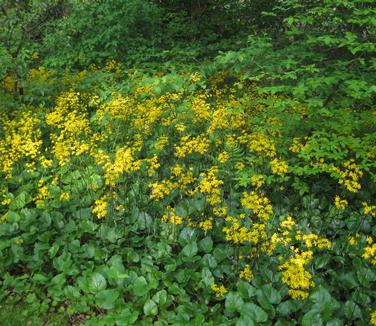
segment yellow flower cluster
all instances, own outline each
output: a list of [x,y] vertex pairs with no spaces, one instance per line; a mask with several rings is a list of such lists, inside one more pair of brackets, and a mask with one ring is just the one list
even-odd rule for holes
[[193,114],[193,121],[198,122],[205,121],[209,120],[211,115],[210,104],[206,102],[207,94],[200,94],[193,99],[191,109]]
[[357,233],[355,237],[353,236],[348,236],[348,242],[350,246],[355,246],[359,244],[357,243],[359,243],[357,238],[358,238],[359,235]]
[[251,177],[251,184],[258,189],[262,187],[264,185],[265,181],[265,177],[262,175],[255,175]]
[[150,183],[149,186],[151,190],[150,198],[154,200],[158,201],[168,196],[175,187],[174,186],[169,180],[164,179],[159,182]]
[[243,193],[243,197],[241,201],[242,206],[247,209],[251,210],[257,217],[264,220],[268,220],[272,213],[273,213],[273,209],[271,204],[268,198],[259,195],[255,192],[253,191],[249,194],[245,192]]
[[43,205],[50,195],[49,190],[47,185],[44,185],[44,181],[42,179],[38,184],[39,188],[38,189],[38,194],[33,199],[36,205],[39,206],[43,206]]
[[336,196],[335,199],[335,204],[336,208],[340,210],[344,210],[348,205],[348,204],[347,200],[343,199],[342,199],[338,196]]
[[121,71],[121,64],[115,60],[112,60],[108,61],[105,68],[108,72],[112,72],[116,74],[119,74]]
[[372,326],[376,326],[376,310],[372,312],[370,316],[370,322]]
[[152,158],[148,160],[145,160],[149,163],[148,176],[151,177],[155,174],[157,169],[160,167],[160,162],[159,164],[157,155],[154,154]]
[[270,162],[272,173],[278,175],[282,176],[288,172],[288,167],[287,163],[282,160],[276,159],[275,159]]
[[281,245],[287,248],[294,242],[299,244],[299,247],[305,246],[308,249],[316,248],[321,249],[330,249],[332,245],[331,241],[323,237],[319,237],[317,234],[311,233],[307,234],[303,234],[301,230],[298,229],[298,226],[291,216],[287,216],[280,224],[280,228],[278,229],[278,233],[274,233],[268,241],[264,242],[261,248],[263,252],[266,252],[270,257],[279,245]]
[[211,284],[211,289],[215,294],[217,298],[221,298],[225,296],[226,295],[228,291],[224,286],[225,285],[217,285],[216,283],[212,283],[214,284]]
[[45,83],[49,81],[50,77],[51,74],[55,72],[51,71],[49,71],[44,67],[40,66],[42,67],[34,68],[30,69],[30,70],[27,77],[27,82],[28,84]]
[[192,137],[188,135],[182,137],[179,145],[175,145],[175,156],[179,158],[183,158],[193,153],[205,154],[209,149],[209,144],[210,144],[209,140],[202,135],[196,137]]
[[348,191],[356,193],[357,192],[361,189],[360,179],[363,175],[363,171],[356,165],[354,160],[350,160],[344,163],[344,167],[345,169],[343,171],[337,167],[333,166],[331,167],[331,171],[336,173],[339,174],[339,184],[344,185],[344,186]]
[[61,201],[69,201],[70,199],[70,194],[68,192],[64,192],[62,193],[61,193],[59,198],[60,198]]
[[305,269],[305,265],[309,263],[313,256],[312,251],[298,252],[300,251],[296,250],[294,256],[290,258],[284,263],[280,265],[278,269],[282,272],[282,280],[289,288],[289,295],[294,299],[305,299],[309,296],[308,290],[316,284],[312,280],[312,275]]
[[227,211],[228,211],[227,207],[217,207],[213,208],[213,210],[214,215],[215,215],[219,217],[223,217],[227,215]]
[[290,230],[294,229],[293,228],[296,224],[296,223],[292,218],[291,216],[287,216],[287,218],[281,222],[280,226],[283,228]]
[[208,129],[208,133],[210,134],[214,134],[217,130],[223,130],[228,128],[229,126],[228,114],[225,109],[226,108],[221,107],[214,110],[211,121],[210,126]]
[[236,244],[242,244],[248,242],[255,244],[259,243],[261,239],[265,239],[267,237],[265,225],[256,223],[253,225],[251,230],[244,226],[242,226],[240,222],[234,217],[229,216],[224,220],[230,225],[224,227],[223,232],[225,233],[225,237],[226,241],[232,242]]
[[[110,118],[122,121],[128,119],[132,112],[132,108],[136,105],[133,99],[129,97],[124,97],[118,96],[113,99],[101,107],[96,111],[96,119],[100,121],[108,114]],[[111,121],[109,118],[109,124]],[[110,129],[107,131],[111,131]]]
[[162,216],[162,221],[165,222],[169,222],[175,225],[181,225],[183,222],[183,217],[180,216],[175,214],[174,210],[172,207],[168,206],[167,209],[168,212]]
[[216,175],[218,172],[218,167],[214,166],[210,168],[207,174],[203,173],[200,175],[202,179],[199,185],[195,191],[199,191],[205,195],[207,202],[213,206],[219,204],[221,201],[221,186],[224,182],[222,180],[218,179]]
[[2,206],[8,206],[11,202],[11,198],[7,197],[9,198],[4,198],[0,203]]
[[169,139],[167,136],[162,136],[158,138],[156,142],[154,148],[155,146],[155,149],[160,151],[162,150],[168,145]]
[[0,173],[4,173],[7,178],[11,178],[14,165],[24,159],[29,160],[29,164],[34,164],[34,161],[40,153],[42,144],[42,135],[38,126],[39,121],[30,111],[21,112],[17,119],[5,119],[2,126],[1,126],[5,133],[5,137],[0,139]]
[[302,151],[304,149],[304,145],[301,143],[299,138],[293,138],[292,144],[291,145],[289,149],[290,151],[294,153],[298,153]]
[[229,156],[228,152],[224,151],[220,153],[219,153],[218,157],[218,161],[222,164],[224,164],[228,161],[229,157]]
[[134,160],[134,153],[138,149],[126,146],[121,148],[116,151],[115,158],[113,162],[104,156],[104,161],[106,161],[103,166],[105,173],[104,173],[106,184],[113,187],[115,186],[120,176],[126,173],[129,173],[137,171],[141,168],[141,160]]
[[211,230],[213,227],[213,219],[211,216],[210,218],[203,221],[199,222],[199,225],[198,225],[202,230],[207,231]]
[[4,89],[10,93],[11,92],[14,90],[16,80],[11,75],[7,75],[3,80]]
[[188,195],[194,195],[195,191],[188,190],[188,186],[194,184],[195,180],[195,178],[193,174],[193,167],[191,167],[184,172],[182,167],[178,164],[177,164],[171,168],[171,176],[170,180],[173,185],[174,189],[179,188],[182,193],[186,193]]
[[267,136],[262,133],[258,132],[253,132],[255,133],[248,134],[246,133],[241,136],[238,138],[239,142],[247,145],[248,149],[252,152],[258,153],[261,154],[266,157],[274,157],[276,154],[276,148],[275,144],[272,139],[268,138]]
[[94,205],[92,208],[92,213],[96,215],[98,219],[101,219],[105,217],[108,213],[108,203],[109,197],[106,195],[105,195],[100,198],[96,200]]
[[325,238],[321,238],[316,234],[310,233],[312,234],[306,234],[302,235],[302,236],[298,233],[295,238],[298,240],[302,240],[308,249],[310,249],[313,247],[317,247],[320,249],[328,249],[330,248],[332,244],[329,240]]
[[69,161],[71,155],[79,156],[88,151],[94,145],[88,143],[89,136],[91,132],[89,121],[87,117],[87,110],[81,99],[80,93],[72,91],[59,95],[56,106],[53,112],[46,114],[46,121],[48,125],[55,128],[55,132],[51,133],[51,137],[53,145],[52,151],[61,166],[66,165]]
[[370,261],[372,265],[375,265],[376,267],[376,243],[373,244],[364,248],[364,252],[362,256],[365,259]]
[[190,76],[190,79],[192,83],[195,83],[200,81],[202,77],[201,77],[200,73],[196,72]]
[[240,273],[239,277],[248,281],[249,282],[251,282],[253,279],[253,274],[249,264],[246,264],[244,268]]
[[136,111],[136,115],[133,120],[134,129],[139,132],[145,134],[149,134],[153,132],[153,128],[158,121],[160,121],[164,111],[162,103],[168,99],[162,97],[158,99],[149,99],[141,103],[137,104],[135,109],[131,108]]
[[369,215],[373,216],[371,217],[376,217],[376,205],[369,205],[365,202],[362,202],[363,206],[364,214]]

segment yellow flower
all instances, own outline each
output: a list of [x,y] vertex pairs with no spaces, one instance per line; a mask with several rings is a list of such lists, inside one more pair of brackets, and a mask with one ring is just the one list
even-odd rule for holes
[[265,177],[262,175],[255,175],[251,177],[251,184],[258,189],[264,185],[265,181]]
[[6,206],[10,204],[11,202],[11,198],[6,198],[2,200],[1,203],[2,206]]
[[241,162],[236,162],[235,167],[236,169],[240,171],[244,169],[245,168],[245,164]]
[[287,218],[281,223],[281,227],[291,230],[296,224],[294,220],[293,220],[291,216],[287,216]]
[[244,268],[240,273],[240,278],[243,279],[248,280],[246,281],[251,282],[253,279],[253,274],[249,264],[246,264]]
[[218,178],[217,178],[216,174],[218,173],[218,167],[214,166],[210,168],[207,174],[201,174],[202,179],[198,187],[197,186],[197,191],[199,191],[205,195],[207,202],[213,206],[219,204],[221,201],[221,191],[222,193],[220,186],[224,184],[224,182]]
[[213,213],[217,216],[221,217],[226,216],[228,209],[227,207],[217,207],[213,209]]
[[293,138],[293,141],[289,149],[294,153],[299,153],[304,147],[304,145],[300,143],[300,142],[299,138]]
[[173,224],[177,225],[181,225],[183,222],[183,218],[179,216],[175,215],[171,215],[173,216],[170,216],[170,222]]
[[224,164],[228,161],[229,157],[229,156],[228,152],[224,151],[220,153],[219,153],[218,157],[218,161],[223,164]]
[[64,193],[61,193],[60,198],[61,201],[69,201],[70,199],[70,194],[66,192],[62,192]]
[[288,171],[288,167],[287,163],[283,161],[278,159],[275,159],[271,161],[271,167],[273,174],[276,174],[281,176],[287,173]]
[[344,210],[347,206],[348,204],[347,200],[343,200],[338,196],[336,196],[335,199],[335,204],[336,208],[340,210]]
[[37,197],[36,195],[33,199],[37,206],[43,206],[43,205],[50,195],[48,187],[49,186],[43,185],[43,181],[41,182],[39,182],[39,187]]
[[94,205],[92,208],[92,213],[96,215],[98,219],[101,219],[105,217],[108,213],[108,196],[106,195],[100,198],[101,199],[96,200]]
[[183,158],[193,153],[204,154],[209,150],[210,141],[203,135],[200,135],[196,137],[192,137],[188,135],[189,136],[183,136],[180,141],[180,145],[175,145],[175,156],[178,158]]
[[183,222],[183,218],[180,216],[176,215],[173,208],[169,206],[167,208],[167,213],[162,216],[162,221],[166,223],[166,222],[170,221],[169,222],[175,225],[181,225]]
[[243,197],[241,201],[242,206],[247,209],[249,209],[261,219],[265,220],[269,219],[270,215],[272,214],[273,210],[272,206],[268,198],[266,197],[259,196],[256,192],[253,191],[249,194],[245,192],[243,193]]
[[372,326],[376,326],[376,310],[372,312],[370,316],[370,322]]
[[193,116],[193,121],[195,122],[199,122],[209,120],[211,116],[211,113],[210,104],[206,102],[206,99],[207,95],[205,94],[203,95],[199,95],[194,98],[192,102],[192,106],[191,109],[194,115]]
[[376,243],[372,245],[370,245],[364,248],[364,252],[362,256],[365,259],[370,261],[372,265],[376,265]]
[[196,72],[190,76],[190,78],[191,82],[195,83],[201,80],[202,77],[201,77],[200,73]]
[[354,160],[351,160],[346,162],[345,161],[344,166],[345,170],[343,171],[337,168],[333,167],[334,171],[335,172],[339,173],[340,177],[339,180],[339,184],[342,184],[348,191],[356,193],[357,192],[361,189],[361,185],[360,185],[359,181],[363,174],[363,171],[359,169],[357,165],[355,164]]
[[306,270],[305,270],[304,266],[309,263],[312,258],[312,251],[300,252],[302,253],[295,252],[294,256],[290,258],[284,263],[278,267],[282,274],[282,282],[289,286],[289,293],[292,299],[305,299],[309,296],[308,290],[315,285],[312,279],[312,275]]
[[210,218],[206,220],[199,223],[199,227],[205,231],[208,231],[212,229],[213,227],[213,218]]
[[184,132],[186,129],[187,128],[186,125],[185,125],[181,123],[179,124],[178,124],[175,126],[176,130],[180,132]]
[[159,150],[163,150],[167,145],[169,141],[169,138],[165,136],[162,136],[158,138],[156,143],[155,144],[155,149]]
[[354,246],[358,244],[358,240],[354,237],[353,236],[349,236],[348,239],[348,243],[352,246]]
[[373,216],[371,217],[376,217],[376,205],[369,205],[365,202],[362,202],[363,206],[364,214],[369,215]]
[[212,290],[215,294],[217,298],[221,298],[225,296],[228,291],[227,290],[223,285],[220,285],[220,286],[214,283],[210,285]]
[[160,183],[156,182],[148,184],[151,189],[151,191],[150,198],[155,200],[158,201],[168,196],[175,187],[174,186],[169,180],[162,180]]

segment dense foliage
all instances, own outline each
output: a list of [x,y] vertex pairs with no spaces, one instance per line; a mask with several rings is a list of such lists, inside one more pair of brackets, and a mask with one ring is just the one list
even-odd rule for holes
[[317,0],[313,1],[216,1],[206,0],[184,1],[108,1],[40,0],[36,1],[4,1],[0,6],[0,54],[2,86],[0,95],[0,299],[8,307],[14,305],[39,314],[58,313],[62,323],[93,325],[376,325],[376,274],[375,131],[375,48],[376,10],[374,1]]

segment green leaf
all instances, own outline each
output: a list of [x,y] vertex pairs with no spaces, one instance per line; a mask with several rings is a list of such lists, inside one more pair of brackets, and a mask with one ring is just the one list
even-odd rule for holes
[[282,315],[283,316],[287,316],[291,314],[291,313],[295,311],[295,305],[293,301],[291,300],[287,300],[289,301],[282,302],[282,303],[278,305],[277,310],[278,314]]
[[240,317],[238,320],[237,320],[235,325],[238,326],[254,326],[255,324],[253,320],[245,316]]
[[163,290],[158,291],[153,297],[153,301],[157,303],[160,306],[164,306],[167,302],[167,291],[163,289]]
[[361,266],[357,267],[356,273],[359,283],[363,285],[365,287],[369,287],[373,281],[374,282],[376,279],[376,274],[372,269],[368,268],[360,267]]
[[350,289],[355,288],[359,285],[355,277],[355,273],[353,272],[346,272],[348,273],[343,273],[339,275],[338,276],[338,280],[343,287]]
[[304,326],[322,326],[323,324],[323,322],[319,311],[315,310],[311,310],[305,314],[302,319],[301,325]]
[[143,296],[149,291],[148,286],[146,279],[142,276],[139,276],[135,281],[133,287],[133,293],[137,296]]
[[350,320],[362,319],[362,313],[359,306],[353,301],[352,300],[348,300],[345,304],[344,306],[344,310],[346,318]]
[[146,316],[153,315],[157,315],[158,311],[158,308],[156,303],[152,300],[149,300],[145,302],[143,309],[144,313]]
[[49,250],[49,254],[50,258],[54,258],[56,255],[60,247],[59,245],[55,243],[54,246],[53,244]]
[[192,257],[196,255],[198,251],[198,248],[196,242],[190,242],[183,248],[182,252],[184,256],[188,257]]
[[237,289],[241,297],[245,299],[248,299],[256,294],[256,289],[247,282],[245,281],[240,280],[237,284]]
[[234,292],[231,292],[226,295],[225,307],[227,312],[231,314],[232,313],[236,311],[240,311],[243,305],[243,300],[238,293]]
[[331,258],[330,255],[326,255],[325,254],[318,256],[315,260],[315,266],[317,269],[325,267],[330,261]]
[[210,285],[214,282],[214,278],[209,268],[205,267],[204,267],[201,272],[202,280],[206,287],[210,287]]
[[206,253],[208,253],[212,251],[213,245],[213,240],[208,236],[201,240],[199,243],[200,248]]
[[331,320],[327,322],[326,322],[325,326],[343,326],[343,321],[342,321],[338,319],[333,319]]
[[311,300],[315,303],[320,303],[324,304],[331,301],[332,299],[332,298],[328,290],[322,286],[320,284],[312,293],[310,296],[310,300]]
[[97,293],[95,297],[95,301],[97,305],[101,308],[106,309],[113,309],[116,301],[119,297],[119,291],[116,289],[106,289],[108,290],[103,290]]
[[257,323],[263,322],[267,321],[268,317],[267,313],[260,307],[253,303],[244,303],[240,311],[242,317],[246,318],[246,320],[251,320]]
[[330,294],[328,290],[321,285],[319,285],[313,292],[310,296],[310,300],[314,302],[315,304],[313,305],[312,310],[315,310],[319,312],[324,320],[330,320],[334,312],[340,308],[340,305],[338,301],[333,298]]
[[92,293],[97,293],[105,289],[107,285],[106,279],[103,276],[103,275],[97,272],[95,272],[91,275],[89,283],[89,288]]
[[263,305],[262,303],[266,301],[267,303],[272,304],[277,304],[281,302],[282,297],[279,292],[275,289],[269,284],[262,286],[261,288],[256,291],[257,298],[260,304]]
[[14,210],[20,209],[24,207],[29,203],[32,201],[32,197],[29,193],[25,192],[21,192],[17,197],[13,199],[9,206],[9,209]]
[[46,283],[44,282],[48,281],[49,278],[42,274],[35,274],[32,279],[37,282]]

